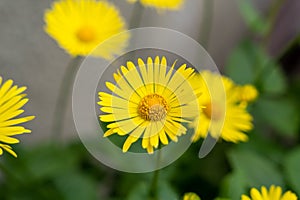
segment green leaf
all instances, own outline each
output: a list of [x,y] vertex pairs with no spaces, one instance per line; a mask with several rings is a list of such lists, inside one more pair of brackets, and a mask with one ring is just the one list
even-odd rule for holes
[[[247,183],[245,178],[242,172],[238,171],[239,170],[234,170],[234,172],[226,176],[221,186],[221,196],[225,196],[231,199],[240,199],[241,195],[245,193],[246,191]],[[220,200],[222,199],[217,199]]]
[[159,184],[158,191],[158,195],[159,199],[178,200],[179,199],[177,195],[171,186],[165,181],[160,181]]
[[225,73],[237,83],[240,84],[253,83],[255,78],[255,75],[253,69],[253,64],[254,66],[252,55],[249,55],[250,47],[251,49],[250,43],[244,42],[233,51],[228,60],[225,69]]
[[286,91],[287,85],[286,80],[282,71],[279,65],[268,56],[264,49],[260,46],[250,41],[244,41],[236,48],[234,50],[231,55],[230,55],[225,68],[225,74],[229,76],[234,81],[238,84],[254,84],[261,89],[261,93],[281,94]]
[[267,68],[269,68],[270,73],[265,73],[262,78],[263,78],[262,82],[262,87],[263,92],[278,94],[282,94],[286,90],[287,86],[287,84],[283,73],[281,69],[278,65],[271,63],[270,62],[271,66]]
[[242,42],[234,49],[227,62],[225,69],[225,73],[230,77],[237,83],[240,84],[255,83],[261,74],[267,64],[270,63],[270,59],[263,49],[259,45],[247,40]]
[[270,160],[255,153],[255,152],[244,150],[238,149],[240,150],[231,151],[229,154],[229,159],[231,164],[233,168],[239,172],[241,176],[245,177],[245,181],[247,181],[249,187],[259,187],[263,185],[268,186],[273,184],[281,186],[283,185],[283,178],[278,168]]
[[297,148],[293,150],[294,151],[289,152],[284,161],[284,169],[286,176],[287,180],[295,191],[296,192],[299,194],[300,194],[300,175],[299,171],[300,167],[300,147]]
[[34,177],[39,179],[53,177],[57,175],[59,173],[72,169],[76,168],[76,155],[72,152],[65,148],[56,146],[54,145],[46,145],[39,147],[31,152],[29,153],[27,163],[26,163],[31,175],[35,176]]
[[299,117],[296,105],[294,102],[288,99],[274,99],[260,98],[256,103],[255,108],[255,112],[261,116],[263,120],[273,127],[280,133],[281,133],[286,136],[296,136],[299,124]]
[[77,172],[70,172],[62,174],[55,179],[55,182],[59,191],[61,191],[61,193],[63,197],[63,199],[68,200],[78,200],[87,199],[94,200],[98,199],[97,196],[97,191],[96,182],[92,179]]
[[[130,193],[127,199],[130,200],[134,200],[149,199],[149,193],[150,183],[141,182],[136,185],[136,186]],[[179,200],[177,199],[179,199],[177,195],[171,187],[166,181],[159,181],[158,184],[158,188],[157,186],[158,192],[157,190],[158,199]]]
[[136,185],[134,188],[129,194],[127,198],[127,200],[135,200],[148,199],[149,193],[149,191],[148,184],[144,182],[141,182],[137,184]]
[[248,0],[237,0],[240,12],[243,17],[245,21],[245,22],[250,29],[252,31],[262,36],[266,34],[269,28],[270,24],[262,17],[258,11],[254,6],[252,3],[254,1]]

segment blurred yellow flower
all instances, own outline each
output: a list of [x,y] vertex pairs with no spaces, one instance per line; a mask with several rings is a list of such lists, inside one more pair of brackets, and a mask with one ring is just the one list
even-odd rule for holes
[[184,194],[183,200],[201,200],[199,196],[196,194],[191,192],[189,193]]
[[253,85],[247,84],[242,86],[237,86],[238,93],[239,97],[242,102],[251,102],[255,100],[258,96],[258,92],[256,88]]
[[182,123],[190,123],[199,113],[197,98],[200,94],[199,90],[196,91],[190,84],[189,80],[194,76],[194,69],[188,67],[184,64],[175,70],[175,61],[170,69],[168,67],[166,57],[159,58],[158,55],[153,61],[151,57],[148,57],[146,65],[142,59],[138,59],[137,66],[131,61],[127,62],[127,66],[122,66],[114,75],[115,83],[106,82],[107,87],[112,93],[99,92],[100,101],[98,103],[101,107],[101,111],[105,113],[100,115],[101,122],[110,122],[107,126],[108,130],[103,136],[106,137],[115,133],[121,136],[128,135],[123,147],[123,152],[127,152],[131,145],[142,137],[142,146],[149,154],[153,153],[154,148],[158,148],[160,143],[167,145],[170,139],[176,143],[179,136],[186,133],[187,129]]
[[290,191],[288,191],[283,194],[282,195],[282,191],[281,187],[272,185],[268,191],[265,186],[263,186],[261,187],[261,191],[259,191],[255,188],[252,188],[250,192],[250,197],[243,195],[241,196],[241,200],[297,200],[297,196],[293,193]]
[[88,56],[91,52],[93,56],[97,56],[109,59],[116,54],[120,54],[126,46],[129,35],[127,34],[123,34],[119,37],[112,39],[105,43],[105,47],[94,50],[97,46],[112,36],[125,30],[125,22],[116,7],[110,3],[105,1],[87,0],[61,0],[53,2],[52,9],[45,11],[45,31],[58,42],[60,46],[73,56]]
[[[159,10],[178,10],[182,7],[184,0],[139,0],[142,5],[149,7],[153,7]],[[138,0],[126,0],[130,3],[133,3],[137,1]]]
[[[204,106],[200,115],[194,122],[192,125],[195,129],[195,134],[192,141],[198,141],[201,137],[205,138],[208,133],[215,138],[221,137],[223,140],[236,143],[242,141],[247,141],[248,137],[244,132],[250,131],[253,127],[252,122],[252,116],[247,112],[246,108],[246,104],[240,104],[235,88],[236,87],[233,81],[223,76],[213,73],[209,71],[204,71],[200,73],[200,75],[196,76],[197,84],[202,85],[203,89],[203,93],[199,99],[198,97],[199,104]],[[226,102],[220,102],[214,101],[212,103],[211,92],[215,92],[215,95],[219,95],[226,94],[226,98],[222,98],[221,96],[215,99],[222,100]],[[216,82],[222,82],[225,88],[219,88]]]
[[19,87],[15,85],[13,87],[13,80],[8,80],[2,84],[2,78],[0,75],[0,155],[4,154],[3,153],[3,149],[14,156],[17,157],[16,153],[12,149],[11,144],[19,143],[18,139],[12,137],[12,136],[21,134],[26,133],[30,133],[31,131],[27,129],[22,126],[18,125],[29,121],[35,118],[33,116],[29,116],[25,117],[15,118],[20,115],[25,111],[21,109],[28,101],[28,98],[25,98],[26,94],[22,93],[26,90],[26,87]]

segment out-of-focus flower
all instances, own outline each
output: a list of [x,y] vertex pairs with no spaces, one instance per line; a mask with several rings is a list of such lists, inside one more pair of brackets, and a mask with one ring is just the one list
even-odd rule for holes
[[282,191],[281,187],[272,185],[268,191],[266,187],[264,186],[261,187],[261,191],[259,191],[255,188],[252,188],[250,192],[250,197],[245,195],[243,195],[241,196],[241,200],[297,200],[297,196],[293,193],[290,191],[288,191],[283,194],[282,195]]
[[129,35],[127,34],[122,34],[118,37],[115,37],[104,43],[105,47],[94,49],[100,44],[112,36],[125,30],[125,21],[121,16],[118,9],[110,3],[105,1],[87,0],[62,0],[53,2],[52,9],[45,11],[45,31],[58,42],[59,46],[66,50],[70,54],[73,56],[86,56],[93,53],[90,55],[102,57],[108,59],[116,54],[120,54],[126,46]]
[[[141,4],[147,7],[153,7],[157,9],[158,10],[179,10],[182,6],[184,2],[184,0],[139,0],[140,1]],[[134,3],[138,0],[126,0],[130,3]]]
[[26,94],[22,93],[26,90],[26,87],[19,87],[15,85],[13,87],[13,80],[8,80],[2,84],[2,78],[0,75],[0,155],[2,155],[4,150],[16,157],[18,156],[12,149],[11,144],[19,143],[18,139],[12,137],[12,136],[19,135],[25,133],[30,133],[31,131],[25,128],[21,125],[19,125],[34,119],[34,116],[29,116],[17,118],[20,115],[25,111],[21,109],[28,101],[28,98],[25,98]]
[[[232,80],[223,76],[207,71],[202,71],[196,78],[197,84],[203,85],[203,93],[199,99],[198,97],[199,104],[204,106],[200,115],[194,122],[192,125],[195,129],[195,134],[192,141],[197,141],[200,137],[205,138],[208,133],[215,138],[219,137],[226,141],[232,142],[236,143],[242,141],[247,141],[248,137],[244,132],[250,131],[253,127],[252,122],[252,116],[247,112],[246,108],[246,104],[241,104],[235,89],[236,86]],[[221,94],[225,92],[226,97],[223,100],[226,102],[221,102],[213,101],[211,97],[212,91],[216,94]],[[220,82],[224,84],[224,88],[220,88],[215,82]],[[222,103],[226,103],[224,107]],[[221,97],[217,99],[222,99]]]
[[128,135],[123,147],[123,152],[127,152],[131,145],[142,137],[142,146],[149,154],[153,153],[154,148],[158,148],[159,144],[167,145],[170,139],[176,143],[179,136],[186,133],[187,129],[182,123],[190,123],[199,113],[197,98],[200,94],[200,90],[195,90],[191,85],[189,81],[194,75],[194,69],[188,67],[184,64],[175,70],[175,61],[169,70],[167,66],[167,61],[165,57],[160,58],[157,56],[153,62],[152,58],[148,57],[146,65],[142,59],[138,59],[137,66],[132,62],[127,62],[127,66],[122,66],[114,75],[115,83],[106,82],[107,87],[112,93],[99,92],[100,102],[97,103],[101,106],[101,111],[107,114],[100,115],[101,122],[108,122],[107,131],[104,135],[106,137],[115,133],[121,136]]
[[252,85],[248,84],[247,85],[239,86],[237,86],[237,92],[241,102],[247,102],[245,103],[252,102],[258,97],[258,93],[257,89]]
[[183,199],[184,200],[201,200],[199,196],[196,194],[191,192],[189,193],[184,194]]

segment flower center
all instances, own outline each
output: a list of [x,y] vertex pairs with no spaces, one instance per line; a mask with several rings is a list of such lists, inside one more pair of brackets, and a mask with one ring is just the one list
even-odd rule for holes
[[76,35],[79,40],[86,43],[93,41],[96,37],[95,30],[92,28],[88,26],[84,26],[82,27],[77,31]]
[[204,114],[208,117],[207,118],[214,120],[219,120],[223,117],[223,113],[221,108],[216,103],[214,104],[210,102],[208,103],[207,103],[203,109]]
[[163,97],[157,94],[151,94],[144,97],[139,104],[138,109],[139,114],[143,119],[151,121],[159,121],[165,118],[168,110],[168,106],[167,103]]

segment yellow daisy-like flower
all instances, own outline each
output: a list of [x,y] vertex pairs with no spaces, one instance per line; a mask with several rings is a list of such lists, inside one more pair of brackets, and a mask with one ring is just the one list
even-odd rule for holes
[[2,82],[2,78],[0,75],[0,155],[4,154],[3,153],[3,149],[14,156],[17,157],[16,153],[12,149],[11,144],[19,143],[18,139],[12,137],[12,136],[21,134],[26,133],[30,133],[31,131],[27,129],[22,126],[18,125],[29,121],[35,118],[34,116],[30,116],[18,118],[15,118],[20,115],[25,111],[21,109],[28,101],[28,98],[25,98],[26,94],[22,93],[26,90],[26,87],[19,87],[15,85],[13,87],[13,81],[9,80],[3,83]]
[[126,66],[121,66],[119,70],[114,75],[115,83],[106,82],[107,87],[112,93],[99,92],[101,111],[108,114],[100,114],[100,121],[109,123],[107,126],[108,129],[104,135],[106,137],[115,133],[121,136],[128,135],[123,147],[123,152],[127,152],[131,145],[142,137],[142,146],[149,154],[153,153],[154,148],[158,148],[160,143],[167,145],[170,139],[176,143],[179,136],[186,133],[187,129],[183,123],[190,123],[199,113],[197,98],[200,94],[200,90],[196,90],[191,86],[189,81],[194,75],[194,69],[187,67],[185,63],[177,69],[175,69],[176,62],[173,63],[172,67],[168,67],[166,58],[162,57],[161,59],[157,56],[154,60],[149,56],[146,65],[142,59],[138,59],[136,66],[132,61],[128,61]]
[[259,191],[255,188],[252,188],[250,192],[250,197],[243,195],[241,196],[241,200],[296,200],[298,199],[296,195],[290,191],[288,191],[283,194],[282,195],[282,191],[281,187],[272,185],[268,191],[266,187],[264,186],[261,187],[261,191]]
[[[247,112],[246,108],[246,104],[241,104],[238,95],[235,85],[233,81],[223,76],[213,73],[209,71],[204,71],[200,73],[200,75],[196,76],[196,80],[203,86],[203,95],[201,95],[201,98],[198,98],[199,104],[205,106],[202,110],[203,114],[202,114],[196,119],[192,125],[195,129],[195,134],[192,141],[197,141],[200,137],[205,138],[209,132],[212,137],[216,138],[220,137],[226,141],[232,142],[236,143],[242,141],[247,141],[248,137],[244,132],[251,130],[253,128],[252,121],[252,116]],[[223,83],[224,88],[220,88],[216,83],[219,82]],[[221,94],[225,92],[226,98],[218,97],[218,94],[222,95]],[[213,102],[211,96],[212,91],[216,97]],[[216,100],[222,100],[226,102],[218,101]]]
[[240,86],[237,87],[238,93],[239,97],[242,102],[247,102],[245,103],[252,102],[258,97],[258,92],[256,88],[253,85],[247,84],[246,85]]
[[184,194],[183,199],[184,200],[201,200],[199,196],[196,194],[191,192],[189,193]]
[[92,52],[92,56],[97,56],[109,59],[116,54],[120,54],[126,46],[129,35],[125,34],[105,42],[103,47],[94,49],[100,44],[112,36],[125,30],[125,22],[118,10],[115,6],[106,1],[86,0],[61,0],[53,3],[52,9],[45,12],[45,31],[58,42],[58,44],[73,56],[84,56],[88,55]]
[[[141,4],[147,7],[153,7],[159,10],[178,10],[182,7],[184,0],[139,0]],[[126,0],[130,3],[134,3],[138,0]]]

